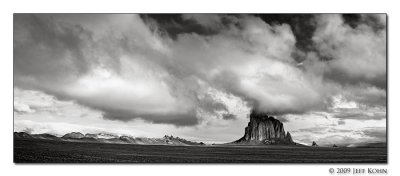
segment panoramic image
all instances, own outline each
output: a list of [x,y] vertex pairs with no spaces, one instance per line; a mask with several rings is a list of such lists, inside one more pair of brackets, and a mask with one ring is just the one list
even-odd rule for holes
[[47,14],[24,14],[14,13],[13,19],[13,163],[388,163],[387,127],[387,14],[381,14]]

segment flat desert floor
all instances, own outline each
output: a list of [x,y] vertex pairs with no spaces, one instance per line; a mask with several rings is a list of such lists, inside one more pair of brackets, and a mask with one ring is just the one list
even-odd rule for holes
[[301,146],[183,146],[149,145],[115,144],[93,143],[85,143],[58,141],[30,139],[14,139],[14,162],[17,163],[387,163],[387,147],[345,148],[311,147]]

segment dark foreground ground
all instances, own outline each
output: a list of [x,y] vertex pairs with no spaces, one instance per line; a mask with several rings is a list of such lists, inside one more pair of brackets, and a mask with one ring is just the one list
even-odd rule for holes
[[174,146],[152,145],[111,144],[97,143],[85,143],[58,141],[30,139],[14,139],[14,162],[17,163],[387,163],[387,151],[386,147],[350,148],[333,148],[317,147],[291,146],[256,146],[252,147],[246,146]]

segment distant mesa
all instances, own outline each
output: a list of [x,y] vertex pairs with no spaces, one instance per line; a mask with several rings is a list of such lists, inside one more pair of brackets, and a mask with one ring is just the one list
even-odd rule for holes
[[189,141],[185,139],[177,137],[173,137],[172,135],[170,136],[166,135],[163,137],[164,141],[168,144],[179,145],[206,145],[202,142],[195,142]]
[[86,136],[79,132],[72,132],[70,133],[65,134],[62,138],[67,139],[80,139],[85,137]]
[[283,124],[278,120],[271,116],[269,116],[265,113],[259,112],[253,109],[250,115],[250,121],[245,129],[245,133],[243,137],[229,144],[263,144],[270,145],[277,144],[292,145],[296,145],[291,136],[290,132],[285,132]]
[[92,134],[88,133],[84,135],[84,137],[89,138],[96,138],[99,136],[96,134]]
[[314,141],[312,143],[312,147],[318,147],[317,143]]
[[37,139],[41,139],[54,140],[60,140],[57,136],[50,134],[45,133],[43,134],[34,134],[31,136]]
[[29,134],[25,132],[14,132],[14,137],[16,138],[20,138],[31,139],[34,137]]

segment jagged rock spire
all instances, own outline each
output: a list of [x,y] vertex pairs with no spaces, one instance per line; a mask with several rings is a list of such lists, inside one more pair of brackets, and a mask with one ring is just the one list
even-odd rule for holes
[[314,140],[312,143],[312,146],[317,147],[318,146],[316,142]]

